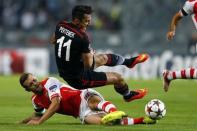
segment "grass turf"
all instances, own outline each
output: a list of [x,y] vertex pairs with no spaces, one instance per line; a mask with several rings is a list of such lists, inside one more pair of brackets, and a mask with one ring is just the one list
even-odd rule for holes
[[91,130],[95,131],[100,130],[104,131],[107,130],[120,130],[118,131],[132,130],[139,131],[137,130],[146,131],[173,131],[178,130],[182,131],[187,130],[195,131],[197,128],[197,105],[196,101],[197,97],[197,82],[192,80],[177,80],[172,82],[171,87],[168,93],[165,93],[162,88],[162,80],[128,80],[129,85],[131,89],[136,89],[145,87],[149,89],[149,93],[144,99],[138,100],[128,103],[124,102],[121,96],[114,91],[112,86],[108,86],[102,87],[97,89],[106,99],[113,102],[119,109],[124,111],[133,117],[139,117],[144,116],[144,107],[147,102],[152,99],[157,98],[161,100],[166,104],[167,112],[165,118],[159,120],[157,124],[151,125],[145,125],[123,126],[109,126],[85,125],[81,125],[79,120],[69,116],[65,116],[57,114],[41,125],[37,126],[31,126],[21,125],[17,124],[17,122],[30,115],[33,111],[30,98],[31,98],[31,94],[24,91],[20,86],[18,82],[18,76],[0,76],[1,91],[0,94],[0,130],[3,131],[15,130],[26,131],[26,130],[33,131],[37,130],[52,131],[68,130],[69,131],[81,130],[87,131]]

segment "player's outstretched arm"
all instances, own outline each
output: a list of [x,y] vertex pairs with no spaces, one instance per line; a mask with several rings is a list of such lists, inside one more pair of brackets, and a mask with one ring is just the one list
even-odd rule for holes
[[58,96],[57,97],[53,97],[51,101],[51,103],[48,109],[43,115],[40,119],[36,120],[32,120],[27,123],[29,125],[37,125],[41,124],[45,121],[49,119],[52,115],[54,115],[59,108],[60,104],[60,100]]
[[168,40],[172,40],[174,38],[176,30],[176,28],[179,22],[182,18],[182,16],[181,12],[177,12],[179,13],[176,13],[173,17],[171,22],[169,31],[167,33],[167,38]]
[[93,54],[91,53],[83,53],[82,56],[83,61],[85,69],[91,69],[92,68],[93,60]]

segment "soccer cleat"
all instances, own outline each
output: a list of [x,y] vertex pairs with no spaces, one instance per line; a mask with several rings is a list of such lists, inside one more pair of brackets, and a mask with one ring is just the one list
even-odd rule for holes
[[130,91],[131,93],[131,95],[129,96],[125,96],[123,97],[126,102],[128,102],[132,101],[136,99],[141,99],[142,98],[147,94],[148,90],[149,89],[145,88],[143,89],[139,89]]
[[128,116],[122,111],[114,111],[116,112],[112,112],[104,116],[101,121],[103,123],[101,124],[113,125],[114,123],[118,123],[116,122],[122,119],[122,117]]
[[170,82],[170,81],[167,77],[169,73],[169,71],[168,70],[164,70],[163,73],[163,87],[165,92],[167,92],[169,88]]
[[127,66],[130,68],[133,68],[136,64],[144,62],[149,58],[149,55],[147,54],[139,54],[131,64],[132,65]]
[[146,116],[145,118],[144,116],[143,123],[146,124],[155,124],[157,121]]

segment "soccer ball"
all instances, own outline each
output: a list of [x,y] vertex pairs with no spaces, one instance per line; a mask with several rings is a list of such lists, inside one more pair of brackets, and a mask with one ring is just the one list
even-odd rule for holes
[[166,113],[166,110],[165,105],[161,100],[157,99],[153,99],[147,103],[145,107],[145,112],[147,116],[153,119],[160,119],[164,117]]

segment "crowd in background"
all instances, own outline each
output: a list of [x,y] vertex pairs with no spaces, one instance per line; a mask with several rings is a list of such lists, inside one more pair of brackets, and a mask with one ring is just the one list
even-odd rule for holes
[[[54,26],[54,25],[57,21],[61,19],[65,19],[67,20],[71,19],[71,15],[72,7],[76,5],[78,3],[83,3],[78,0],[26,0],[17,0],[19,1],[11,0],[1,0],[0,3],[0,27],[7,30],[22,29],[20,30],[30,31],[33,29],[46,29],[49,27]],[[101,8],[95,8],[94,11],[94,16],[92,28],[100,29],[104,29],[115,30],[120,29],[120,19],[121,9],[122,9],[119,5],[119,4],[118,0],[113,0],[112,3],[111,8],[109,13],[105,10]]]
[[100,3],[100,8],[99,5],[94,8],[94,12],[92,24],[90,27],[90,30],[103,30],[116,31],[121,29],[121,13],[122,9],[119,0],[114,0],[107,4],[108,10],[104,9],[102,4],[97,0],[95,1],[69,0],[16,0],[18,1],[13,0],[1,0],[0,3],[0,37],[1,39],[0,46],[4,46],[3,41],[4,43],[13,44],[24,43],[28,45],[32,43],[39,45],[46,44],[51,31],[59,20],[66,19],[64,20],[71,21],[71,14],[72,8],[77,4],[84,4],[88,3],[90,5],[97,5],[97,2]]
[[[179,30],[184,30],[177,35],[177,39],[174,40],[174,46],[172,47],[165,46],[166,42],[165,35],[168,29],[172,15],[181,7],[184,1],[175,1],[167,0],[163,1],[153,0],[149,1],[145,0],[140,1],[138,0],[106,0],[37,0],[0,0],[0,48],[21,47],[42,46],[47,47],[48,45],[49,38],[54,30],[56,23],[60,20],[64,19],[70,22],[72,7],[78,4],[87,4],[92,6],[94,10],[92,24],[88,30],[93,38],[93,42],[96,48],[108,48],[114,50],[119,53],[125,53],[133,52],[137,50],[140,51],[153,52],[157,53],[162,51],[164,49],[171,49],[177,52],[187,52],[187,47],[188,39],[190,39],[191,33],[189,33],[193,24],[190,18],[180,23],[185,25]],[[187,45],[178,51],[175,45],[180,46],[181,43]]]

